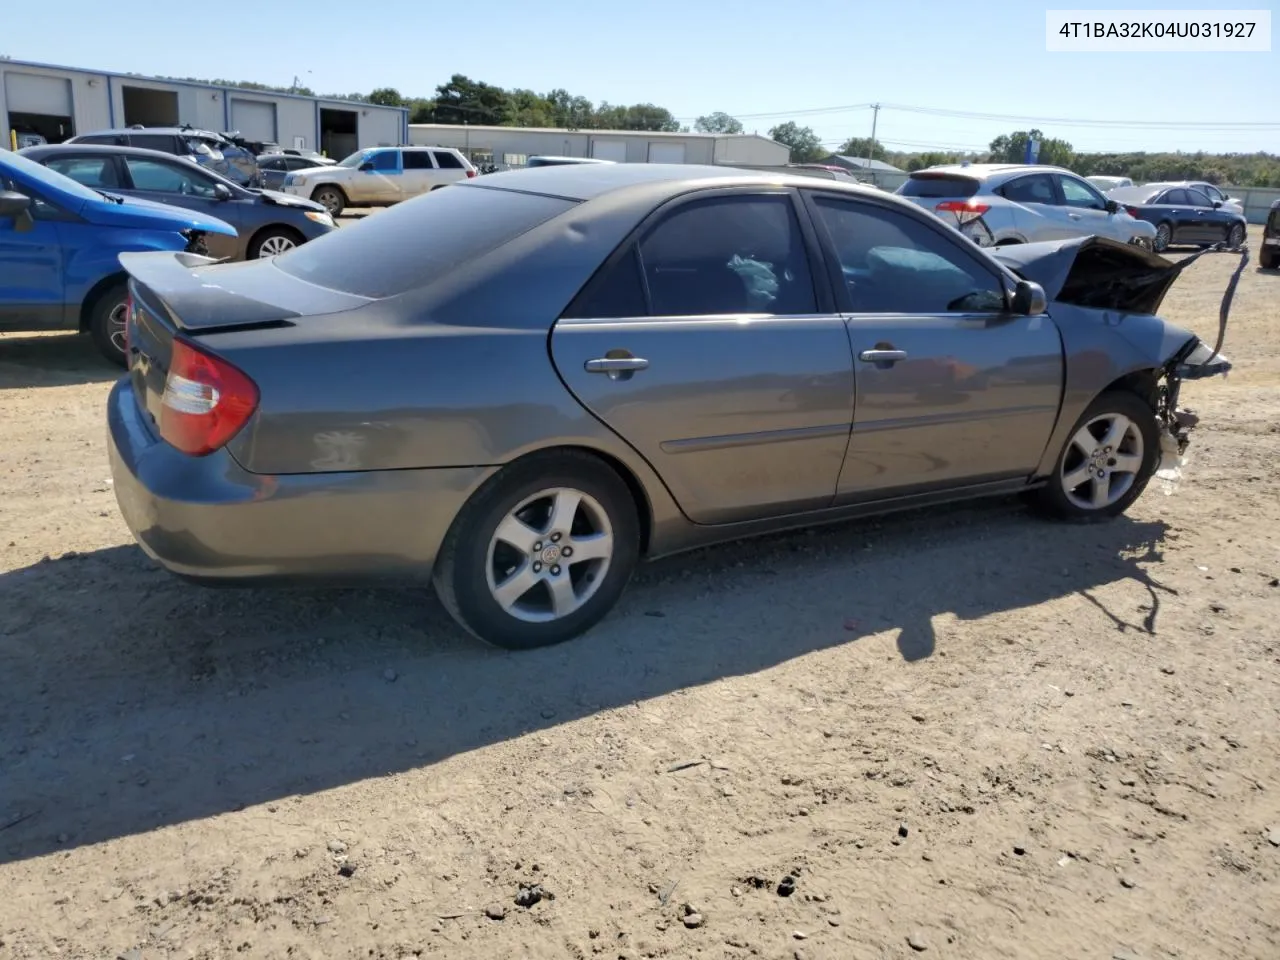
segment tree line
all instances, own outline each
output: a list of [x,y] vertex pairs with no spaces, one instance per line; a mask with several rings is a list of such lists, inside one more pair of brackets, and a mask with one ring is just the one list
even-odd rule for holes
[[[825,144],[811,128],[788,120],[767,130],[768,137],[789,147],[791,162],[816,162],[834,153],[879,160],[908,171],[966,160],[977,162],[1023,162],[1028,139],[1040,140],[1039,162],[1066,167],[1080,174],[1125,176],[1141,181],[1194,179],[1237,186],[1280,187],[1280,155],[1266,153],[1076,152],[1068,141],[1045,136],[1038,128],[994,137],[986,152],[896,151],[866,137],[852,137],[835,149]],[[455,73],[447,82],[437,86],[432,97],[407,97],[391,86],[378,88],[369,93],[325,94],[329,98],[408,108],[410,123],[429,123],[668,132],[690,132],[691,126],[680,124],[668,109],[651,103],[626,105],[598,102],[559,88],[543,94],[529,89],[507,89]],[[733,134],[745,132],[743,123],[732,115],[718,111],[696,118],[691,129],[698,132]],[[313,96],[315,92],[306,86],[285,87],[215,80],[213,84]]]

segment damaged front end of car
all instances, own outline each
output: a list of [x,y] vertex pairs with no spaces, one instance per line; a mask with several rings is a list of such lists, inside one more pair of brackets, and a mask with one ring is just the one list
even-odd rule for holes
[[[1120,367],[1123,373],[1147,370],[1148,399],[1156,413],[1161,433],[1161,458],[1156,474],[1169,492],[1181,473],[1190,436],[1199,419],[1194,412],[1179,405],[1183,382],[1227,375],[1233,364],[1221,353],[1231,304],[1248,258],[1248,245],[1232,248],[1220,243],[1175,263],[1138,245],[1092,236],[1072,240],[1010,246],[988,252],[1020,277],[1041,284],[1049,301],[1074,307],[1113,330],[1127,346]],[[1212,346],[1191,332],[1159,318],[1156,313],[1173,283],[1191,264],[1205,254],[1226,250],[1240,257],[1220,302],[1216,340]],[[1074,352],[1070,324],[1063,325],[1058,311],[1054,315],[1062,330],[1068,357]],[[1074,349],[1088,349],[1089,337],[1076,330],[1079,342]]]

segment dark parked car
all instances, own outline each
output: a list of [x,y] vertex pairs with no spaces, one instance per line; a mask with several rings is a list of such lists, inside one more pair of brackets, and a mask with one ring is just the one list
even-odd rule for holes
[[204,251],[207,237],[223,234],[235,238],[235,227],[213,216],[90,189],[23,156],[0,150],[0,331],[67,329],[89,334],[98,350],[116,363],[124,363],[124,321],[127,299],[127,277],[117,255],[130,251]]
[[1280,199],[1271,204],[1268,218],[1264,224],[1262,243],[1259,253],[1260,266],[1265,269],[1274,269],[1280,266]]
[[240,185],[250,187],[258,185],[259,179],[255,153],[237,146],[218,133],[185,126],[179,127],[135,127],[98,131],[73,137],[65,143],[129,146],[160,151],[191,160],[216,172]]
[[1211,200],[1204,192],[1190,187],[1156,185],[1115,188],[1107,197],[1121,204],[1132,218],[1148,221],[1156,227],[1154,250],[1162,251],[1173,245],[1207,246],[1225,241],[1229,247],[1238,247],[1246,237],[1247,222],[1243,214],[1224,206],[1223,202]]
[[158,151],[121,147],[62,144],[24,149],[21,154],[92,189],[174,205],[217,217],[233,225],[239,233],[237,237],[211,236],[208,240],[209,254],[215,258],[239,260],[273,256],[337,229],[334,221],[319,203],[274,192],[246,189],[200,166]]
[[182,576],[228,583],[398,574],[433,582],[445,606],[468,631],[497,645],[524,649],[565,640],[590,628],[617,602],[638,560],[762,532],[955,499],[1024,491],[1053,516],[1082,522],[1119,516],[1186,445],[1191,422],[1177,407],[1178,384],[1228,368],[1212,347],[1154,314],[1180,267],[1138,246],[1092,237],[983,251],[930,213],[883,191],[808,177],[688,165],[577,164],[492,174],[418,197],[269,261],[211,265],[190,255],[125,255],[135,306],[129,321],[130,373],[112,389],[108,411],[114,490],[126,521],[149,555]]
[[279,190],[283,185],[284,180],[289,172],[333,164],[335,162],[322,157],[318,159],[312,157],[278,152],[259,155],[257,159],[262,187],[273,190]]

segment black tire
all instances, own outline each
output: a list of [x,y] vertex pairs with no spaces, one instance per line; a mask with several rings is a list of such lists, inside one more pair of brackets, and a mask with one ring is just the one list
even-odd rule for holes
[[1173,229],[1171,224],[1167,222],[1161,222],[1157,227],[1157,232],[1156,236],[1153,240],[1152,245],[1154,252],[1164,252],[1173,242]]
[[1276,269],[1280,262],[1277,253],[1264,247],[1259,254],[1259,264],[1262,269]]
[[122,282],[106,289],[97,297],[89,311],[87,328],[95,347],[105,358],[122,367],[127,366],[127,357],[123,343],[123,327],[120,322],[128,300],[128,292],[126,283]]
[[[465,505],[452,524],[439,553],[432,577],[436,592],[445,608],[464,629],[483,641],[507,650],[526,650],[552,645],[580,636],[604,618],[618,600],[631,577],[639,557],[640,527],[636,504],[626,483],[605,462],[590,454],[573,450],[534,455],[507,467],[484,484]],[[601,508],[612,530],[613,550],[597,586],[588,580],[583,589],[594,589],[580,607],[565,616],[541,622],[529,622],[505,610],[494,597],[489,586],[490,544],[500,523],[521,504],[542,491],[563,487],[586,494]],[[531,572],[539,567],[533,561],[542,554],[535,553],[516,564],[528,561]],[[536,601],[545,587],[533,587],[531,593]],[[547,567],[546,578],[556,568]],[[573,568],[566,564],[564,576]]]
[[[263,257],[263,246],[269,246],[274,242],[287,241],[291,248],[302,244],[306,241],[299,232],[290,227],[278,226],[273,226],[264,229],[253,237],[246,251],[246,259],[253,260]],[[286,251],[280,248],[266,255],[273,256]]]
[[332,217],[337,218],[343,211],[348,203],[348,199],[341,188],[333,185],[321,185],[313,191],[311,199],[324,205]]
[[[1122,514],[1144,491],[1160,462],[1160,429],[1155,412],[1149,404],[1135,393],[1125,390],[1113,390],[1104,393],[1094,400],[1073,426],[1067,440],[1054,463],[1054,467],[1045,486],[1035,491],[1034,503],[1039,510],[1054,518],[1074,522],[1094,522],[1112,519]],[[1110,414],[1126,417],[1138,429],[1142,440],[1141,463],[1127,489],[1115,500],[1099,507],[1085,507],[1068,490],[1065,478],[1084,465],[1085,459],[1074,442],[1077,433],[1089,423]],[[1116,482],[1108,479],[1109,486]]]
[[1239,247],[1244,241],[1245,237],[1245,227],[1238,223],[1232,226],[1228,232],[1226,240],[1228,247],[1233,248]]

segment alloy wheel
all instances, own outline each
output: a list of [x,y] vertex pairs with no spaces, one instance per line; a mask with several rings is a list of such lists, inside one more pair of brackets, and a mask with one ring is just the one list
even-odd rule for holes
[[291,238],[280,234],[266,237],[259,246],[258,257],[263,258],[276,256],[294,248],[296,244]]
[[1164,251],[1168,246],[1171,241],[1171,230],[1168,224],[1160,224],[1157,229],[1154,245],[1156,251]]
[[1143,466],[1145,452],[1143,435],[1137,424],[1123,413],[1107,413],[1094,418],[1082,426],[1072,438],[1060,466],[1059,481],[1068,500],[1079,509],[1100,510],[1113,505],[1129,492]]
[[493,533],[487,549],[485,571],[487,586],[494,601],[510,616],[528,623],[543,623],[561,619],[582,608],[602,585],[614,554],[614,532],[607,513],[594,497],[570,487],[549,488],[527,498],[506,514]]
[[116,305],[111,311],[107,318],[107,329],[111,345],[123,355],[127,353],[127,337],[126,333],[127,315],[127,303],[122,302]]
[[1227,245],[1232,248],[1239,247],[1244,239],[1244,228],[1238,224],[1233,225],[1228,234]]

